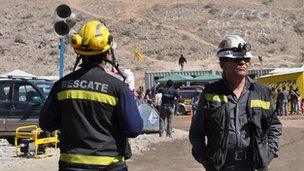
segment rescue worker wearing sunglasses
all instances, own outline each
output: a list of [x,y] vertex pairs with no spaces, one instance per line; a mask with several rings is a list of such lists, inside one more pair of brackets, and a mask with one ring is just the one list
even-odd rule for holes
[[273,158],[278,156],[282,132],[282,126],[275,112],[271,95],[271,90],[265,86],[258,83],[251,79],[248,75],[248,71],[250,66],[251,52],[251,46],[247,43],[239,35],[228,35],[220,43],[217,55],[220,66],[223,70],[222,79],[206,86],[201,96],[196,114],[194,116],[191,124],[189,136],[192,147],[192,153],[194,158],[204,166],[207,171],[213,171],[217,170],[226,171],[243,171],[266,170]]

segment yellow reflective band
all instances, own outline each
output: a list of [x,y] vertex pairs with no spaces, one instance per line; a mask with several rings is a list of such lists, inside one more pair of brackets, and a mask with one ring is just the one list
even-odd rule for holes
[[57,97],[59,101],[67,99],[76,99],[89,100],[96,101],[115,106],[118,100],[118,98],[112,96],[104,93],[91,91],[83,90],[66,90],[59,92],[57,95]]
[[227,96],[223,95],[211,94],[205,94],[205,99],[208,101],[216,102],[223,103],[221,102],[227,103],[228,101],[228,100]]
[[259,100],[251,100],[251,105],[250,106],[251,108],[258,107],[262,108],[266,110],[269,110],[270,108],[270,102]]
[[60,155],[60,159],[58,160],[70,163],[88,164],[93,165],[102,165],[107,166],[111,164],[119,162],[123,162],[124,161],[124,157],[120,156],[110,157],[112,156],[95,156],[79,154],[71,154],[61,153]]

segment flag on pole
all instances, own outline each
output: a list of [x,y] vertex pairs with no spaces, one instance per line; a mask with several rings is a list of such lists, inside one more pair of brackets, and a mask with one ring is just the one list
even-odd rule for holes
[[139,48],[135,47],[137,48],[134,48],[134,54],[135,60],[137,60],[139,62],[143,62],[144,61],[144,57],[140,51]]

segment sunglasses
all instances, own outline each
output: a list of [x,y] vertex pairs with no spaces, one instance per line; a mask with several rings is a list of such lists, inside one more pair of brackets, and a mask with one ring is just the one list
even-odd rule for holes
[[246,62],[246,63],[250,62],[250,58],[221,58],[222,61],[227,62],[233,62],[238,63],[242,61]]

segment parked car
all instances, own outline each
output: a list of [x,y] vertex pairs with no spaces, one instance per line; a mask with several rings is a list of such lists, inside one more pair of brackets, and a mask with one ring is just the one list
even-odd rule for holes
[[5,138],[10,142],[8,143],[14,144],[14,139],[16,128],[20,126],[35,124],[38,124],[38,120],[41,108],[47,97],[52,87],[53,83],[50,81],[39,79],[35,79],[33,78],[29,79],[19,78],[7,77],[5,78],[0,78],[0,138]]
[[193,102],[192,104],[192,99],[197,93],[201,93],[203,89],[203,86],[181,86],[178,91],[180,96],[182,97],[178,102],[176,108],[176,115],[182,115],[191,114],[192,110]]

